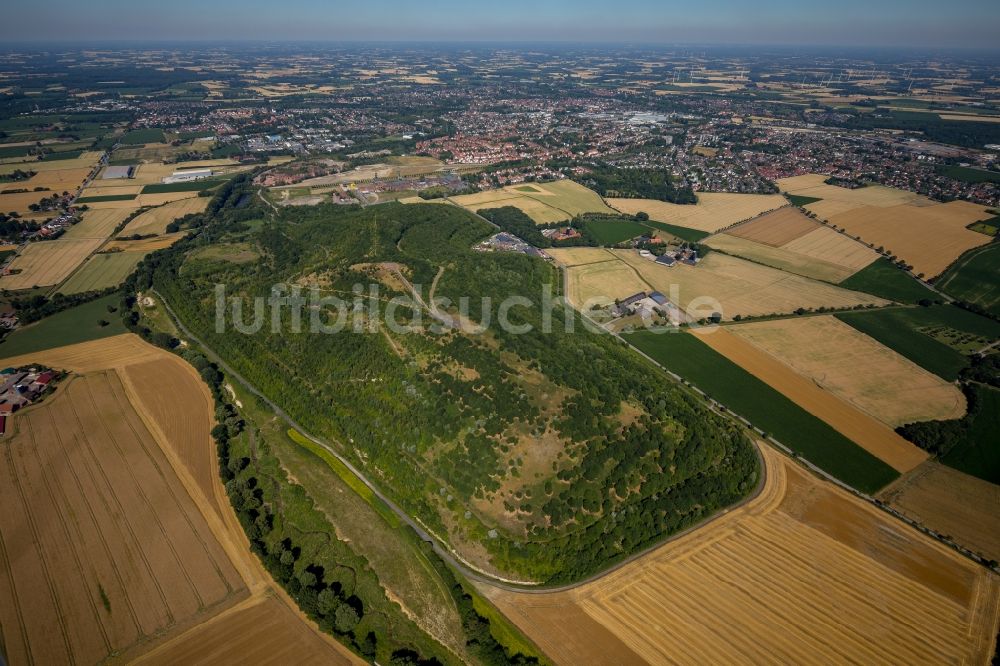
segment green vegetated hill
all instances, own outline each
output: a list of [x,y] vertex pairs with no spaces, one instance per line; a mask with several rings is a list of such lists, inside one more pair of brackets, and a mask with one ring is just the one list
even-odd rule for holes
[[[276,283],[319,287],[323,295],[351,300],[353,285],[380,282],[382,299],[372,306],[384,311],[388,297],[407,289],[394,268],[414,284],[435,285],[437,298],[471,298],[466,317],[473,322],[496,321],[502,299],[516,294],[540,302],[542,284],[559,285],[558,273],[546,262],[517,254],[473,252],[470,247],[494,230],[464,210],[439,206],[388,204],[368,209],[328,206],[285,210],[258,231],[222,233],[211,229],[156,255],[141,268],[139,281],[150,279],[197,335],[311,432],[331,441],[409,512],[474,562],[518,579],[557,582],[578,579],[698,521],[749,494],[759,477],[758,463],[750,442],[734,424],[709,411],[698,398],[641,360],[613,337],[586,332],[576,312],[559,306],[552,312],[553,332],[541,332],[542,310],[517,305],[508,312],[512,324],[534,326],[532,331],[517,335],[493,325],[482,335],[457,331],[394,333],[383,328],[367,329],[371,317],[348,311],[346,329],[338,334],[308,333],[312,316],[330,326],[337,314],[336,307],[305,308],[301,333],[294,333],[290,315],[282,317],[277,333],[266,327],[254,334],[215,331],[214,285],[224,283],[230,296],[267,297]],[[190,252],[209,243],[225,245],[251,243],[262,259],[248,263],[229,262],[227,252]],[[401,306],[395,314],[400,322],[417,311]],[[563,330],[567,321],[576,325],[573,334]],[[424,311],[425,326],[435,321]]]

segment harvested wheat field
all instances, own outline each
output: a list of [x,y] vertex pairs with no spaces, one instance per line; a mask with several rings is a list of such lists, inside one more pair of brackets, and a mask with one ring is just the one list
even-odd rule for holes
[[[756,242],[732,235],[729,232],[713,235],[702,242],[716,250],[785,271],[813,279],[836,284],[850,277],[856,270],[804,254]],[[873,259],[878,256],[871,252]],[[836,232],[827,229],[836,236]]]
[[209,201],[208,197],[195,197],[168,203],[156,208],[151,209],[139,215],[128,224],[123,231],[123,235],[142,234],[165,234],[167,225],[175,220],[190,214],[205,212]]
[[577,247],[569,247],[567,248],[552,248],[546,249],[546,253],[553,257],[557,262],[564,266],[574,266],[582,264],[594,263],[614,259],[614,255],[605,249],[601,248]]
[[[194,369],[175,356],[146,343],[133,334],[123,335],[4,360],[17,365],[35,362],[76,372],[49,400],[14,416],[0,454],[0,497],[17,511],[0,514],[0,631],[7,656],[12,663],[81,661],[130,660],[147,652],[156,660],[198,652],[238,634],[242,640],[225,643],[231,663],[306,661],[361,663],[345,647],[318,631],[271,580],[249,548],[216,473],[215,449],[210,434],[214,402]],[[265,623],[270,633],[288,640],[247,639],[249,621],[257,632]]]
[[137,335],[126,333],[96,340],[0,359],[4,366],[16,367],[33,363],[39,363],[53,368],[80,373],[87,373],[107,369],[120,368],[135,363],[139,363],[159,357],[163,352],[157,348],[144,342]]
[[822,226],[783,245],[781,249],[811,257],[819,261],[825,261],[848,269],[852,274],[866,267],[879,258],[879,254],[864,244],[857,241],[826,226]]
[[42,406],[14,418],[15,434],[4,446],[0,460],[0,493],[5,510],[0,517],[0,593],[4,649],[12,662],[67,663],[72,662],[97,663],[112,654],[135,652],[162,633],[198,620],[247,596],[247,587],[128,399],[115,371],[104,371],[72,379]]
[[1000,561],[1000,500],[1000,486],[996,485],[933,461],[928,461],[884,490],[879,497],[907,516],[940,533],[948,535],[958,543],[990,559]]
[[31,211],[30,206],[39,202],[44,198],[52,196],[54,192],[48,191],[44,191],[36,192],[30,191],[16,193],[0,194],[0,212],[7,214],[12,213],[16,213],[23,218],[44,218],[49,216],[50,214],[43,212],[37,212]]
[[639,212],[646,212],[652,220],[713,233],[742,221],[752,219],[765,212],[780,208],[787,205],[787,200],[779,195],[764,195],[721,193],[699,193],[697,205],[679,205],[651,199],[630,199],[612,198],[607,200],[612,207],[625,214],[633,215]]
[[[673,300],[676,293],[676,305],[686,311],[690,306],[702,304],[707,316],[716,308],[726,321],[738,316],[756,316],[777,313],[790,313],[799,308],[846,308],[865,304],[886,305],[888,301],[719,253],[711,253],[695,266],[680,264],[669,268],[642,258],[632,250],[614,250],[613,254],[635,268],[644,281]],[[715,302],[721,308],[709,307],[705,299]]]
[[805,410],[828,424],[846,437],[900,472],[906,472],[916,467],[927,459],[927,453],[899,436],[890,427],[857,409],[849,403],[817,385],[813,380],[797,373],[775,357],[763,351],[738,335],[731,334],[729,327],[706,330],[697,337],[711,348],[787,397]]
[[[38,187],[45,187],[55,192],[74,191],[83,183],[91,172],[91,168],[66,168],[62,169],[39,171],[36,175],[19,185],[31,189]],[[31,170],[36,170],[33,165]]]
[[47,286],[57,284],[63,280],[85,260],[101,243],[101,239],[88,239],[39,241],[27,245],[8,267],[21,272],[0,277],[0,288],[11,290],[31,288],[35,286]]
[[765,445],[762,451],[767,472],[766,484],[758,497],[603,577],[569,591],[539,594],[504,591],[481,584],[480,589],[558,664],[593,663],[595,654],[608,664],[883,663],[987,663],[997,634],[1000,583],[995,575],[832,484],[819,480]]
[[802,213],[796,207],[787,206],[764,214],[744,224],[739,225],[725,232],[729,235],[764,244],[774,247],[780,247],[819,228],[819,224]]
[[816,198],[821,200],[803,206],[824,219],[829,219],[833,215],[866,206],[887,207],[908,204],[919,207],[923,206],[936,205],[933,201],[918,194],[880,185],[871,185],[861,188],[851,189],[824,183],[828,176],[817,174],[807,174],[778,180],[777,183],[781,191],[794,195]]
[[[71,159],[22,162],[0,164],[0,174],[7,174],[19,170],[30,170],[39,175],[54,171],[69,171],[73,170],[84,171],[82,181],[92,168],[96,166],[100,158],[101,152],[83,152],[79,157]],[[44,186],[44,181],[34,181],[30,179],[24,183],[31,183],[32,188],[39,185]]]
[[[82,197],[97,197],[127,195],[137,195],[142,191],[142,186],[129,184],[129,180],[119,181],[114,180],[106,181],[97,180],[92,182],[92,184],[85,188],[81,194]],[[99,186],[93,183],[100,183]]]
[[567,295],[571,303],[578,309],[585,311],[595,304],[606,306],[612,304],[615,300],[641,292],[651,291],[650,286],[640,278],[636,271],[624,262],[613,259],[608,261],[577,266],[570,270],[567,279]]
[[831,216],[829,223],[844,228],[847,233],[875,246],[880,246],[913,266],[913,272],[930,277],[940,274],[965,251],[989,243],[992,238],[965,228],[971,223],[990,217],[985,207],[962,201],[954,201],[949,203],[918,207],[907,205],[884,207],[864,207]]
[[527,196],[519,196],[509,199],[505,199],[485,204],[475,208],[473,212],[480,210],[510,206],[516,207],[529,217],[537,224],[549,224],[568,221],[573,216],[569,213]]
[[310,630],[281,599],[271,595],[259,595],[195,627],[186,633],[137,659],[136,664],[161,664],[165,666],[205,664],[246,664],[249,657],[255,665],[317,664],[343,664],[366,663],[352,655],[339,653],[328,644],[324,637]]
[[958,419],[966,413],[966,398],[954,384],[947,382],[833,316],[828,315],[742,324],[727,329],[841,399],[850,403],[860,410],[892,427],[920,421]]
[[529,184],[533,191],[519,190],[514,186],[506,189],[536,200],[564,212],[572,217],[586,213],[597,213],[614,215],[616,211],[606,205],[603,199],[594,191],[572,180],[560,180],[554,182]]
[[81,221],[69,228],[61,238],[69,240],[74,239],[92,238],[104,239],[111,235],[116,227],[123,222],[134,210],[122,208],[122,209],[88,210],[81,213]]

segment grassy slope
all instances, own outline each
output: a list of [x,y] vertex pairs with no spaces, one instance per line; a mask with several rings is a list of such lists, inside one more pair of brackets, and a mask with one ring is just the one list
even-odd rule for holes
[[946,326],[957,330],[988,337],[1000,337],[1000,324],[951,305],[941,305],[925,308],[889,309],[841,313],[835,315],[844,322],[875,339],[926,369],[949,381],[957,379],[959,372],[968,365],[968,360],[963,354],[917,329],[924,327]]
[[914,304],[923,298],[932,300],[938,296],[922,284],[894,266],[889,260],[880,256],[877,260],[840,283],[841,287],[874,295],[901,303]]
[[864,492],[874,492],[899,476],[892,468],[849,440],[824,422],[804,410],[780,393],[713,350],[692,335],[686,334],[639,332],[627,336],[628,340],[655,360],[692,383],[790,448],[839,479]]
[[[0,346],[0,357],[8,357],[111,336],[126,332],[120,316],[117,312],[111,313],[107,311],[107,305],[118,306],[119,299],[118,295],[111,295],[62,311],[24,328],[11,333]],[[104,320],[110,323],[103,327],[98,325],[98,320]]]
[[995,242],[980,248],[976,248],[966,253],[947,270],[936,282],[939,289],[953,297],[979,306],[996,315],[1000,315],[1000,243]]
[[656,221],[649,220],[641,223],[655,229],[663,231],[676,237],[691,242],[698,242],[712,234],[698,230]]

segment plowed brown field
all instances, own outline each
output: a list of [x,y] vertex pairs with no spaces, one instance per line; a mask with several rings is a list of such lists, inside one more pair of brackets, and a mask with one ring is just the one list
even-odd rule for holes
[[558,663],[650,664],[861,663],[987,663],[997,633],[1000,583],[995,575],[831,484],[816,479],[789,460],[765,446],[766,482],[760,495],[748,503],[593,582],[566,592],[534,594],[503,591],[484,585],[480,588]]

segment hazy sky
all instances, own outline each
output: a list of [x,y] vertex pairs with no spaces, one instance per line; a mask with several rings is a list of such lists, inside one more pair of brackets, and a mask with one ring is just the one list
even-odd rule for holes
[[854,45],[996,48],[1000,38],[1000,0],[683,0],[489,0],[361,0],[353,2],[334,0],[14,0],[3,7],[0,40],[280,40],[528,41],[621,42]]

